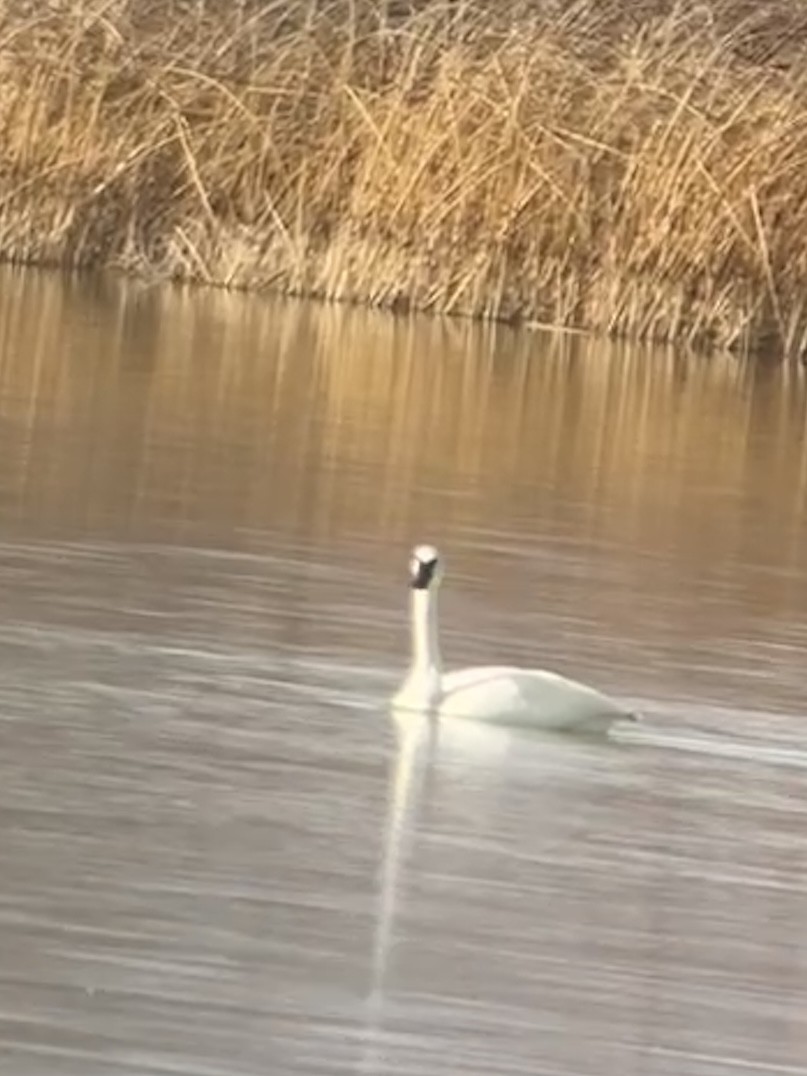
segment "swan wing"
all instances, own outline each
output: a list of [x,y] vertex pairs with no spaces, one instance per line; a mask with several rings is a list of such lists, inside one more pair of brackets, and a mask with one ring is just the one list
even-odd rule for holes
[[444,675],[442,682],[442,696],[439,708],[439,716],[455,716],[487,721],[501,721],[508,717],[512,718],[523,711],[523,703],[510,668],[490,666],[466,669]]
[[442,683],[443,692],[439,710],[440,715],[465,717],[489,722],[559,730],[579,729],[596,731],[605,730],[614,720],[631,718],[627,709],[590,687],[548,671],[522,669],[500,666],[484,666],[462,670],[444,675]]

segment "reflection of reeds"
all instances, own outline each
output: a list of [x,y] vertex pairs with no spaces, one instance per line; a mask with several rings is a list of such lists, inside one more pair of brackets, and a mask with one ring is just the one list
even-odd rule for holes
[[688,0],[633,3],[461,0],[259,0],[157,3],[146,0],[59,0],[41,7],[0,0],[0,255],[17,260],[78,265],[113,265],[197,280],[448,312],[521,318],[653,338],[741,346],[772,344],[800,352],[807,338],[804,280],[807,263],[807,86],[804,81],[807,10],[804,0]]
[[[715,510],[712,499],[724,490],[758,502],[759,517],[770,521],[769,543],[800,542],[807,483],[804,376],[799,366],[748,365],[728,357],[683,361],[666,348],[650,352],[578,338],[517,332],[506,326],[423,318],[391,319],[372,311],[257,301],[241,294],[122,286],[112,281],[4,271],[0,274],[0,423],[13,438],[1,454],[0,472],[28,486],[54,512],[63,498],[72,511],[82,505],[148,519],[154,511],[246,527],[305,526],[318,533],[382,533],[395,542],[425,532],[449,535],[467,519],[517,519],[521,503],[527,530],[536,509],[549,527],[554,513],[582,504],[597,532],[649,548],[677,534],[681,542],[725,541],[729,519],[743,525],[736,511]],[[575,516],[574,531],[587,526]]]
[[[512,519],[514,507],[524,497],[525,529],[537,503],[544,503],[544,524],[551,529],[553,512],[584,506],[590,525],[575,516],[574,531],[588,530],[651,549],[677,535],[682,544],[724,539],[728,518],[741,530],[744,522],[732,509],[726,517],[713,498],[723,490],[759,499],[787,520],[786,530],[797,536],[807,488],[807,460],[803,450],[804,384],[798,368],[754,369],[727,357],[685,362],[667,348],[649,352],[591,341],[521,334],[504,327],[488,327],[482,335],[470,323],[400,322],[355,313],[346,319],[322,314],[318,347],[323,371],[319,379],[330,416],[325,445],[331,455],[358,467],[384,460],[385,478],[372,503],[390,534],[432,532],[436,519],[449,530],[464,517],[464,501],[447,496],[452,491],[484,502],[483,519]],[[696,534],[690,532],[694,510],[700,522]],[[423,485],[434,487],[434,497],[424,498]],[[779,528],[772,543],[785,537]]]
[[[545,664],[619,693],[619,679],[575,649],[562,616],[586,616],[642,648],[651,604],[681,638],[679,659],[689,662],[693,645],[711,646],[725,629],[759,631],[759,611],[799,616],[804,603],[804,514],[807,495],[807,380],[800,364],[744,363],[726,356],[683,361],[666,348],[644,353],[630,347],[434,318],[393,318],[370,311],[292,302],[258,301],[244,294],[133,286],[102,277],[43,274],[0,270],[0,518],[9,532],[90,534],[95,541],[112,530],[156,540],[291,551],[318,549],[324,562],[360,559],[362,572],[386,590],[381,607],[394,617],[406,652],[404,597],[396,586],[410,543],[425,536],[445,548],[448,570],[444,609],[447,660],[458,659],[452,630],[463,623],[475,588],[493,608],[508,610],[507,632],[494,625],[465,662],[496,659]],[[372,649],[389,630],[390,620],[358,617],[350,638]],[[703,579],[726,570],[726,601],[708,601]],[[562,617],[538,627],[529,619],[538,609]],[[333,643],[343,646],[341,613]]]

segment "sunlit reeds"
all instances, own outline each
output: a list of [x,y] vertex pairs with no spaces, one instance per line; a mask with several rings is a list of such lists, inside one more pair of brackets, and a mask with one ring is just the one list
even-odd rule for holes
[[159,276],[407,308],[504,318],[709,346],[768,347],[800,354],[807,344],[807,2],[803,0],[637,0],[522,0],[505,5],[489,0],[183,0],[55,0],[37,5],[0,0],[0,256],[13,261],[88,267],[112,266]]

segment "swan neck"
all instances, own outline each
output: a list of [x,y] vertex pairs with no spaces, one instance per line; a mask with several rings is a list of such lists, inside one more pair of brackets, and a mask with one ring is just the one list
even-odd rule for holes
[[413,666],[416,671],[435,670],[440,673],[441,667],[437,628],[437,593],[430,589],[411,591]]

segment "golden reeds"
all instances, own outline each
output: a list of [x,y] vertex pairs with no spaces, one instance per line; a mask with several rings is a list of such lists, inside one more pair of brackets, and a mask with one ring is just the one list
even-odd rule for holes
[[0,0],[0,258],[40,264],[116,267],[174,278],[376,304],[577,327],[640,338],[803,353],[807,339],[807,0],[512,0],[137,0]]

